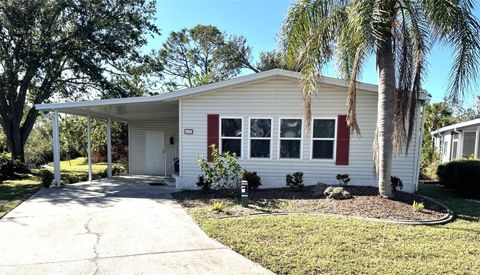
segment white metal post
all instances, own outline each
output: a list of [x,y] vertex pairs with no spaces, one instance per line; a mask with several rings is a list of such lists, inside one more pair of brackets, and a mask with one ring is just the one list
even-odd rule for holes
[[88,181],[92,181],[92,159],[91,140],[91,120],[90,115],[87,119],[87,147],[88,165]]
[[480,147],[480,127],[477,127],[475,141],[474,155],[476,158],[480,158],[479,145]]
[[108,177],[110,180],[112,177],[112,161],[111,142],[111,119],[108,119],[107,130],[107,156],[108,174],[107,173]]
[[60,155],[59,134],[59,126],[58,115],[58,111],[55,111],[52,118],[53,141],[53,148],[54,170],[55,187],[60,187],[61,185],[60,161]]

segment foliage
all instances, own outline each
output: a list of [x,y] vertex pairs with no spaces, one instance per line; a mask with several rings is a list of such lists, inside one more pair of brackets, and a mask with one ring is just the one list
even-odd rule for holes
[[216,201],[218,202],[214,202],[211,207],[211,210],[215,212],[225,212],[226,206],[224,202],[222,201]]
[[21,161],[14,159],[12,159],[10,154],[6,153],[2,153],[1,155],[0,153],[0,183],[5,180],[18,178],[19,173],[20,174],[25,174],[29,172],[28,168]]
[[256,190],[261,184],[261,177],[257,175],[257,172],[253,172],[245,171],[243,175],[243,180],[246,180],[248,183],[249,190]]
[[298,171],[291,174],[287,174],[286,177],[286,185],[294,189],[303,189],[304,185],[304,181],[303,179],[304,173],[300,171]]
[[165,86],[166,90],[176,90],[180,88],[192,87],[219,81],[230,78],[239,74],[242,68],[247,68],[257,72],[259,71],[251,65],[250,60],[251,49],[246,43],[246,39],[242,36],[228,36],[220,31],[217,27],[210,25],[197,25],[190,29],[183,29],[177,32],[171,32],[166,41],[156,55],[155,61],[151,64],[152,70],[160,72],[166,77]]
[[480,24],[473,12],[473,1],[403,1],[399,0],[385,1],[329,1],[301,0],[291,6],[284,23],[281,38],[287,64],[299,67],[304,77],[300,85],[303,93],[305,124],[310,125],[312,96],[318,92],[318,81],[325,65],[334,58],[341,76],[349,81],[347,102],[348,108],[347,123],[353,132],[360,133],[356,112],[357,100],[357,81],[370,56],[375,57],[379,79],[378,92],[380,100],[377,109],[377,125],[373,149],[373,157],[378,179],[379,193],[386,198],[391,196],[390,180],[393,155],[408,149],[414,135],[418,98],[421,91],[421,82],[427,66],[426,58],[434,42],[445,42],[454,50],[450,81],[449,99],[456,102],[468,90],[479,74],[478,66],[480,62]]
[[391,183],[392,193],[394,193],[396,191],[401,191],[403,188],[403,183],[401,179],[395,176],[391,176]]
[[314,197],[315,196],[320,196],[324,195],[324,193],[327,187],[328,187],[325,183],[321,182],[318,182],[315,186],[313,190]]
[[212,184],[213,183],[209,180],[206,180],[204,176],[200,175],[197,178],[197,183],[195,184],[205,192],[209,192],[211,188]]
[[212,163],[210,163],[204,158],[200,156],[197,162],[202,172],[202,174],[207,181],[211,181],[213,188],[218,189],[226,189],[233,193],[235,193],[240,187],[240,185],[244,171],[238,163],[238,159],[234,153],[226,152],[220,153],[215,145],[211,145],[212,151]]
[[125,175],[127,172],[126,168],[121,164],[112,164],[112,175],[114,176],[118,176]]
[[480,118],[480,96],[477,95],[474,100],[473,104],[471,106],[465,107],[465,106],[464,102],[459,102],[452,104],[457,118],[459,122],[463,122],[472,120]]
[[425,207],[423,202],[416,202],[414,199],[412,206],[413,210],[416,211],[423,211]]
[[49,188],[51,185],[54,179],[54,173],[47,169],[42,169],[41,171],[40,169],[39,175],[41,179],[42,186],[46,188]]
[[[28,167],[39,167],[53,161],[53,147],[52,138],[51,123],[43,117],[39,117],[36,122],[34,127],[25,145],[25,162]],[[71,139],[79,139],[78,136],[72,136]],[[65,150],[61,149],[62,154]]]
[[259,60],[256,65],[257,69],[261,71],[264,71],[274,69],[283,69],[287,70],[296,71],[298,70],[298,68],[290,66],[285,62],[283,54],[279,51],[277,50],[274,50],[270,51],[266,51],[260,52],[259,59]]
[[61,1],[29,1],[0,1],[0,32],[3,36],[0,40],[0,60],[2,69],[0,73],[0,123],[7,138],[7,146],[15,158],[24,159],[24,147],[39,112],[32,105],[46,102],[54,97],[59,98],[63,97],[74,98],[101,91],[123,89],[114,81],[119,78],[130,78],[125,68],[127,63],[142,62],[139,49],[147,43],[147,35],[160,33],[153,23],[155,12],[155,2],[147,0],[135,1],[120,0],[113,2],[105,0]]
[[441,128],[458,122],[458,119],[454,115],[454,111],[447,102],[441,102],[439,103],[434,103],[430,104],[425,107],[425,120],[423,134],[423,144],[421,154],[421,174],[423,178],[432,180],[436,178],[436,170],[440,162],[440,153],[434,146],[430,133]]
[[441,184],[443,184],[447,188],[453,189],[459,195],[465,198],[469,198],[480,199],[480,184],[478,179],[480,179],[480,160],[458,160],[446,163],[439,166],[437,172]]
[[345,186],[349,183],[351,179],[350,179],[348,174],[338,174],[337,173],[336,178],[338,181],[340,185],[344,185]]

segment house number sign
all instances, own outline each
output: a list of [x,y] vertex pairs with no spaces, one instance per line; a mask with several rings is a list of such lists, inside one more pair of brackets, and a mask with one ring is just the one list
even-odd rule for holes
[[193,135],[194,131],[193,129],[184,129],[184,134],[187,135]]

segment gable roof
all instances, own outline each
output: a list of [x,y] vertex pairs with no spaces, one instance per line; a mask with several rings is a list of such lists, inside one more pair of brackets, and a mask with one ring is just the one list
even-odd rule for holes
[[[304,77],[301,74],[297,72],[279,69],[275,69],[248,75],[236,77],[226,80],[197,87],[189,88],[153,96],[134,97],[113,99],[106,99],[85,101],[58,103],[54,103],[38,104],[34,106],[38,110],[51,110],[72,108],[101,106],[134,103],[146,103],[150,102],[175,100],[182,97],[198,95],[204,93],[213,91],[247,84],[271,78],[282,78],[293,79],[299,81]],[[344,80],[330,77],[322,77],[320,81],[325,84],[343,87],[348,87],[348,82]],[[377,85],[358,82],[357,86],[360,92],[377,93]]]
[[447,131],[455,130],[455,129],[468,127],[471,126],[478,125],[480,128],[480,118],[478,119],[476,119],[464,122],[451,125],[447,126],[431,132],[431,135],[433,135],[441,133]]

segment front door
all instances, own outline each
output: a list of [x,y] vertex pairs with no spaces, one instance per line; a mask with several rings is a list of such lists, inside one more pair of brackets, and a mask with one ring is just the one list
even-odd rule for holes
[[147,130],[146,133],[146,175],[165,175],[164,156],[164,131]]

